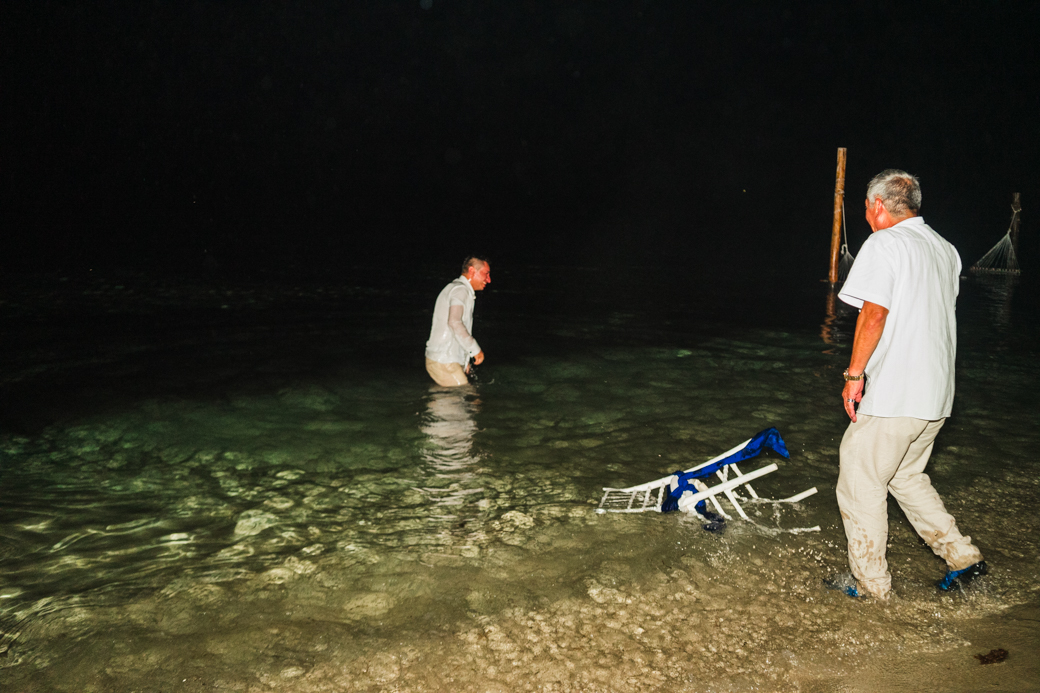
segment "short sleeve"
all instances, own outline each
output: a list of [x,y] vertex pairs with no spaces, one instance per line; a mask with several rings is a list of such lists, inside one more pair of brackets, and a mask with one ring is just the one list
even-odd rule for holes
[[843,286],[838,295],[843,302],[861,309],[864,302],[869,302],[891,309],[896,279],[895,255],[886,251],[886,237],[878,235],[879,231],[867,239],[864,243]]

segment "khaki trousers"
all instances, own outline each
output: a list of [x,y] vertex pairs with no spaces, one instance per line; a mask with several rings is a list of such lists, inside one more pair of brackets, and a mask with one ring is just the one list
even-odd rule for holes
[[426,370],[434,381],[439,385],[447,387],[453,387],[469,384],[468,378],[462,365],[457,363],[442,363],[426,358]]
[[935,438],[946,420],[928,421],[907,417],[873,417],[860,414],[856,423],[850,423],[840,445],[840,470],[836,492],[848,543],[849,565],[861,588],[876,597],[887,598],[892,586],[885,553],[888,539],[887,494],[891,492],[916,531],[935,553],[946,561],[950,570],[962,569],[982,560],[981,554],[968,537],[961,534],[924,471],[932,451]]

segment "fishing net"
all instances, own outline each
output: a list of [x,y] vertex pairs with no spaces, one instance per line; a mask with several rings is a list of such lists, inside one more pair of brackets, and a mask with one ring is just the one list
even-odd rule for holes
[[1008,230],[1001,240],[997,243],[970,268],[971,272],[994,273],[1019,273],[1020,269],[1015,252],[1014,246],[1011,236],[1018,216],[1021,210],[1013,206],[1013,214],[1011,224]]
[[847,227],[845,221],[845,209],[843,200],[842,205],[842,235],[843,240],[840,252],[838,272],[838,281],[840,282],[846,279],[856,258],[850,252],[848,248],[847,233]]

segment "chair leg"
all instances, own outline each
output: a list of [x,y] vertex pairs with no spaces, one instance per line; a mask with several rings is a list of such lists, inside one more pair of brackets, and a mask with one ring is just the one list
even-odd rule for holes
[[[718,514],[727,519],[732,519],[730,515],[726,512],[718,501],[714,493],[706,498],[711,501]],[[693,480],[694,486],[700,491],[705,492],[710,490],[710,488],[700,480]]]

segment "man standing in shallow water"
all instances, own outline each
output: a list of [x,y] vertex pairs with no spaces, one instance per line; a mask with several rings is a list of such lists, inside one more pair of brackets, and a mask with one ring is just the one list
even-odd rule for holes
[[437,384],[450,387],[468,384],[469,360],[472,356],[475,366],[484,361],[484,353],[472,335],[473,312],[476,291],[481,291],[490,281],[490,263],[485,259],[471,255],[463,264],[461,276],[445,286],[436,299],[430,337],[426,345],[426,370]]
[[887,493],[891,492],[920,536],[948,564],[947,576],[936,584],[945,591],[987,573],[980,551],[958,529],[924,471],[938,433],[951,411],[954,395],[954,366],[956,351],[956,302],[961,262],[956,250],[920,218],[921,192],[917,178],[905,172],[889,168],[869,183],[866,202],[866,219],[874,233],[866,240],[838,297],[861,310],[857,321],[851,359],[845,372],[844,407],[851,421],[840,446],[840,470],[836,493],[848,542],[849,562],[856,586],[844,585],[845,594],[888,599],[892,586],[885,553],[888,538]]

